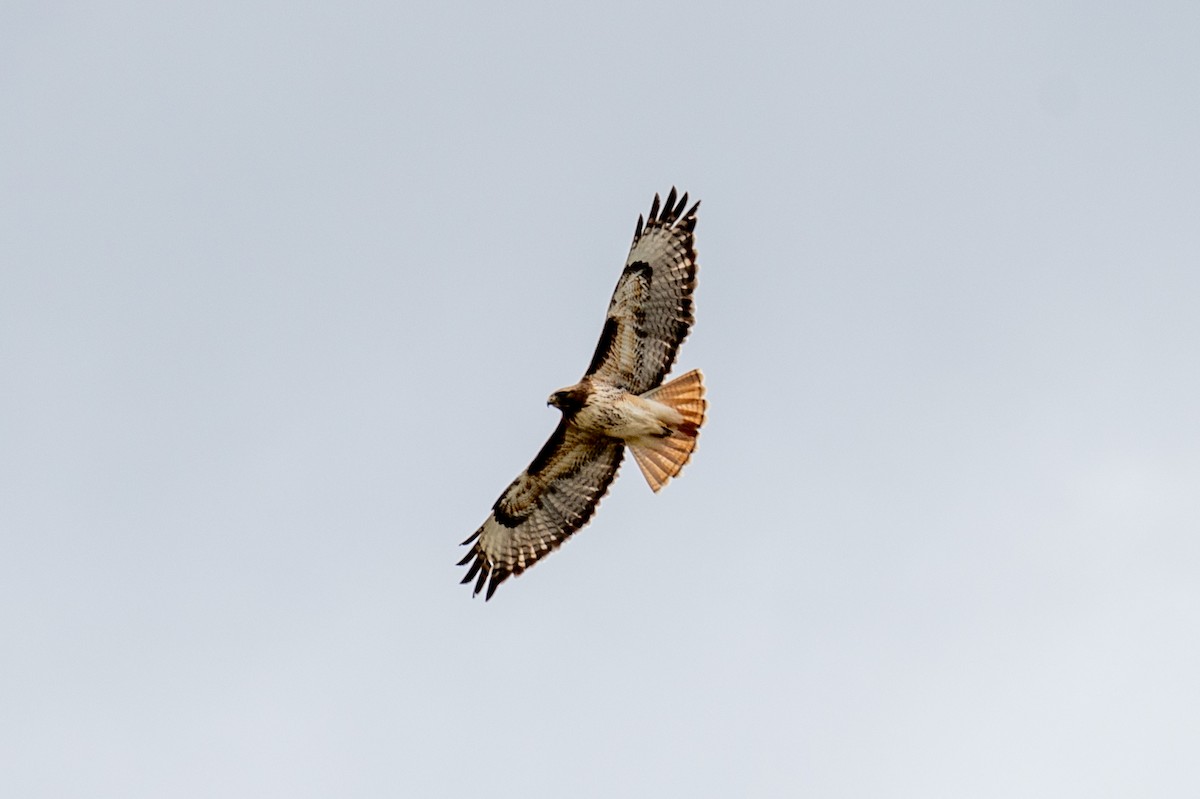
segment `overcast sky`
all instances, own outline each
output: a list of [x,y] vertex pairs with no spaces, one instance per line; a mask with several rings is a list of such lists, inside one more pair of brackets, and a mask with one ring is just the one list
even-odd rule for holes
[[[595,3],[251,3],[3,3],[0,29],[0,795],[16,797],[745,796],[892,797],[1196,797],[1200,789],[1200,11],[1196,3]],[[461,546],[558,422],[544,399],[587,367],[639,213],[674,184],[699,199],[697,323],[675,369],[704,368],[712,406],[693,463],[658,496],[629,463],[590,526],[485,604],[459,584]]]

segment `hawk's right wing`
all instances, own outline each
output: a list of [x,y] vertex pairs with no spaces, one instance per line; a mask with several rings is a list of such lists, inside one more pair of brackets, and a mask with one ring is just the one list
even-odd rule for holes
[[619,440],[582,432],[563,419],[526,470],[512,482],[496,502],[489,519],[462,545],[475,544],[458,565],[471,565],[462,583],[476,579],[474,590],[476,596],[487,583],[486,599],[490,599],[498,585],[514,574],[519,574],[556,548],[567,538],[586,524],[616,475],[624,453],[624,444]]

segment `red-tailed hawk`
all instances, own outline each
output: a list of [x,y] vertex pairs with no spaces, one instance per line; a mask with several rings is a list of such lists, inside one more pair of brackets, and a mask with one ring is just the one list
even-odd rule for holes
[[613,480],[628,446],[650,487],[657,492],[688,463],[706,414],[702,373],[697,369],[662,384],[693,321],[692,302],[697,266],[693,235],[699,201],[686,210],[688,194],[678,197],[673,187],[662,205],[656,193],[646,220],[639,216],[630,251],[611,300],[597,349],[581,382],[553,393],[547,402],[562,411],[561,422],[529,466],[498,498],[488,519],[462,545],[475,544],[458,565],[470,565],[462,584],[475,580],[475,596],[487,585],[486,600],[511,575],[520,574],[586,524]]

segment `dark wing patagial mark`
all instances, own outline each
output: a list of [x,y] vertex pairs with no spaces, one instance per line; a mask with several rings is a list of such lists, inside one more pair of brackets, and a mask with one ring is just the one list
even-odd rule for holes
[[602,332],[591,362],[584,376],[593,375],[604,363],[609,356],[618,331],[617,321],[611,317],[606,319]]
[[584,433],[562,420],[528,469],[515,479],[495,503],[491,516],[463,545],[475,544],[458,565],[469,566],[462,583],[475,582],[475,595],[487,586],[486,598],[490,599],[499,584],[515,574],[519,574],[550,552],[587,523],[615,477],[624,453],[621,441]]
[[563,419],[545,443],[527,469],[527,474],[535,476],[541,473],[546,469],[554,455],[564,443],[567,431],[567,421]]
[[679,197],[673,187],[664,204],[656,194],[646,218],[639,217],[627,262],[611,299],[600,342],[587,373],[633,393],[642,393],[660,384],[674,362],[678,348],[688,333],[693,322],[692,302],[697,270],[694,231],[699,202],[687,208],[687,193]]
[[[597,347],[585,376],[591,376],[599,371],[615,357],[619,359],[621,351],[629,348],[633,343],[621,339],[632,334],[637,335],[637,327],[621,326],[621,315],[614,315],[613,311],[614,307],[631,308],[636,316],[643,315],[640,305],[643,298],[649,296],[652,287],[653,271],[649,264],[642,262],[635,262],[625,267],[616,287]],[[632,378],[631,373],[626,378]]]
[[568,424],[563,418],[524,473],[514,480],[493,506],[493,517],[498,524],[511,530],[521,525],[537,507],[534,505],[525,505],[512,502],[510,498],[519,495],[523,482],[540,475],[549,465],[565,441]]

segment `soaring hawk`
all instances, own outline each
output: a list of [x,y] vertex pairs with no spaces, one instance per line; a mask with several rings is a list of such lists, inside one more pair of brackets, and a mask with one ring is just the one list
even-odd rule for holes
[[693,322],[692,299],[697,272],[694,232],[699,201],[687,209],[687,193],[678,198],[674,187],[663,204],[656,193],[645,221],[639,216],[629,255],[612,297],[596,351],[581,381],[553,393],[547,402],[562,411],[562,420],[527,469],[501,494],[484,524],[462,544],[474,544],[459,565],[470,565],[462,583],[474,581],[475,596],[487,585],[486,600],[509,576],[522,573],[587,523],[616,475],[627,445],[650,486],[656,493],[689,462],[707,407],[701,371],[695,370],[662,384]]

